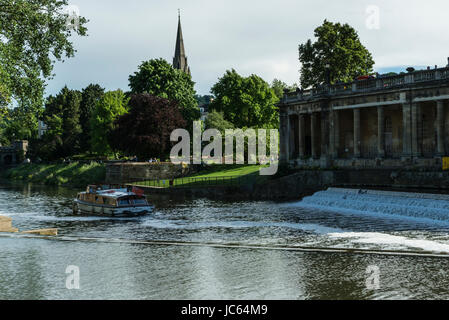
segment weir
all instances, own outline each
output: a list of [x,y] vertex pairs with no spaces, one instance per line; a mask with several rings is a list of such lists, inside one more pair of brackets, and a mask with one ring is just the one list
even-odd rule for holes
[[342,213],[369,214],[399,216],[441,221],[449,223],[449,195],[385,191],[356,189],[330,188],[325,191],[320,191],[309,197],[306,197],[300,202],[296,204],[300,207],[306,207]]

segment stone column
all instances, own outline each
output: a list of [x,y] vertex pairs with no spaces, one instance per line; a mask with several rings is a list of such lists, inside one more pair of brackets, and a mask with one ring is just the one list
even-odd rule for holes
[[339,147],[340,137],[339,118],[339,114],[337,110],[334,110],[330,112],[330,124],[329,145],[329,149],[330,155],[332,159],[337,159],[338,157]]
[[313,160],[318,158],[317,147],[317,115],[316,113],[312,113],[311,116],[311,150]]
[[286,164],[289,160],[289,118],[288,114],[284,113],[281,113],[280,118],[280,162]]
[[298,119],[299,137],[299,155],[300,159],[304,159],[305,157],[305,120],[304,115],[298,115]]
[[384,158],[385,156],[385,124],[384,107],[380,106],[377,108],[378,114],[378,157],[380,158]]
[[360,109],[354,109],[354,157],[356,158],[360,158],[361,156],[361,137],[360,118]]
[[407,158],[411,156],[412,152],[412,148],[411,143],[412,139],[411,118],[411,108],[409,104],[405,104],[402,106],[403,120],[403,157]]
[[328,157],[329,155],[329,112],[321,112],[321,118],[320,116],[321,122],[321,127],[320,125],[321,131],[321,140],[320,138],[321,146],[321,158],[323,159]]
[[419,104],[415,103],[413,103],[411,107],[411,128],[412,132],[411,134],[412,142],[411,141],[412,148],[412,155],[415,157],[419,157],[421,156],[421,152],[418,140],[418,124],[420,120],[420,108]]
[[439,100],[438,102],[437,100],[437,152],[439,156],[443,156],[446,154],[444,136],[444,129],[445,115],[444,102],[443,100]]

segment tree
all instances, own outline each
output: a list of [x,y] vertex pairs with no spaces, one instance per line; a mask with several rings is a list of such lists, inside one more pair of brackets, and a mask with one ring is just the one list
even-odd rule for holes
[[273,89],[262,79],[256,75],[252,75],[246,78],[241,76],[233,69],[231,71],[227,71],[223,77],[214,85],[211,91],[216,97],[212,103],[210,109],[224,113],[224,119],[232,123],[235,127],[240,128],[248,127],[257,128],[277,128],[279,123],[277,109],[275,105],[278,100]]
[[91,146],[93,152],[102,155],[110,155],[113,151],[108,141],[108,137],[110,133],[114,128],[114,121],[120,116],[128,112],[128,100],[122,90],[106,92],[102,99],[97,103],[92,115],[90,122]]
[[130,109],[128,113],[118,118],[115,124],[115,128],[109,136],[109,143],[113,148],[124,152],[132,156],[136,155],[141,159],[147,159],[155,157],[164,159],[170,152],[171,143],[170,138],[171,133],[176,129],[186,127],[186,122],[182,116],[177,102],[147,94],[136,94],[131,97],[129,103]]
[[209,105],[214,97],[211,95],[195,95],[195,99],[196,99],[198,105],[200,106],[205,105]]
[[9,109],[5,107],[0,106],[0,146],[9,144],[9,140],[7,138],[5,134],[5,131],[7,127],[9,120]]
[[294,84],[290,86],[288,85],[284,82],[280,80],[276,79],[275,79],[272,81],[271,88],[274,90],[275,94],[278,98],[280,101],[283,97],[284,93],[284,89],[289,89],[287,90],[292,91],[296,90],[297,86],[297,84]]
[[223,112],[211,111],[208,115],[205,121],[205,128],[208,129],[215,129],[219,130],[222,134],[224,136],[226,128],[227,129],[234,129],[234,125],[230,122],[225,120]]
[[80,138],[81,151],[86,151],[90,150],[91,133],[90,130],[90,119],[95,108],[98,102],[103,98],[105,91],[106,90],[97,84],[91,84],[82,90],[82,98],[80,106],[80,124],[82,131]]
[[176,101],[180,107],[181,112],[184,118],[187,122],[187,127],[192,128],[192,123],[200,118],[200,111],[195,96],[194,83],[189,75],[179,70],[173,68],[168,62],[163,59],[153,59],[142,63],[139,67],[139,70],[129,77],[129,85],[133,94],[146,93],[163,98]]
[[[306,43],[299,46],[299,61],[302,63],[300,80],[302,88],[315,87],[326,83],[326,73],[329,72],[331,83],[353,81],[357,76],[366,75],[373,72],[374,61],[370,52],[363,46],[355,29],[347,24],[333,23],[325,20],[323,24],[315,29],[315,36],[317,39],[314,43],[309,39]],[[330,66],[327,72],[326,65]]]
[[61,61],[65,57],[74,57],[75,50],[69,38],[74,33],[85,37],[87,30],[85,26],[87,20],[83,17],[79,17],[65,13],[63,9],[68,5],[68,0],[0,0],[0,71],[3,85],[0,89],[2,96],[11,97],[17,101],[20,107],[32,112],[34,107],[42,106],[45,81],[51,77],[55,60]]
[[82,96],[81,92],[76,90],[69,90],[66,85],[57,95],[48,97],[43,116],[43,120],[48,128],[43,140],[44,144],[41,158],[48,159],[54,159],[71,156],[80,151],[80,145],[79,136],[81,132],[81,127],[79,121],[79,113]]

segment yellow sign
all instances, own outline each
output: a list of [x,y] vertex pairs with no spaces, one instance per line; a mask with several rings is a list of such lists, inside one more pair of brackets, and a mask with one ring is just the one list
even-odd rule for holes
[[449,157],[443,157],[443,170],[449,170]]

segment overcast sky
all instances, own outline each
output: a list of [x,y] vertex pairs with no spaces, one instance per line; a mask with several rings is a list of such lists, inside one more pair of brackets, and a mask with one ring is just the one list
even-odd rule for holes
[[81,15],[89,19],[88,28],[88,37],[72,37],[77,50],[76,57],[55,66],[56,77],[48,83],[47,94],[55,94],[66,84],[73,89],[81,89],[92,83],[98,83],[108,90],[122,89],[128,91],[128,78],[142,61],[162,57],[171,63],[174,54],[177,26],[177,11],[180,7],[185,46],[192,75],[198,94],[208,94],[212,86],[227,69],[233,68],[242,75],[257,74],[270,83],[275,77],[289,84],[298,83],[299,76],[298,45],[313,37],[313,30],[326,19],[335,22],[348,23],[358,31],[363,44],[370,50],[376,62],[375,69],[380,72],[402,69],[408,66],[446,65],[449,54],[449,1],[445,0],[340,0],[336,1],[308,0],[125,0],[70,0],[69,3],[78,7]]

